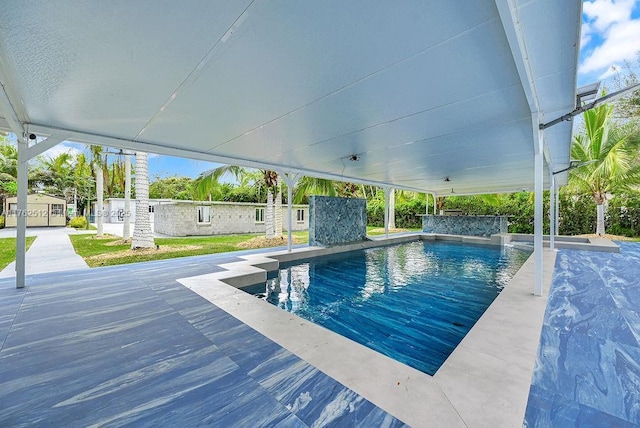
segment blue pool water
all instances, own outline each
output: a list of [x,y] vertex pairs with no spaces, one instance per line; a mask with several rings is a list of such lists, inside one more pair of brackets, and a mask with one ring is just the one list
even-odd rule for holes
[[282,267],[276,276],[263,284],[243,289],[279,307],[329,329],[428,374],[433,375],[525,261],[530,253],[519,249],[468,245],[452,242],[419,242],[369,249],[313,259]]

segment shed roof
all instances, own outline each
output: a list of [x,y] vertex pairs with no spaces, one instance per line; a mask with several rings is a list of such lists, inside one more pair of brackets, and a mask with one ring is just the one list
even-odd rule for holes
[[[28,202],[33,202],[34,199],[39,199],[43,198],[54,199],[62,201],[66,204],[66,199],[63,197],[56,196],[44,193],[30,193],[32,194],[28,194],[27,199]],[[7,203],[12,202],[10,203],[14,203],[17,201],[17,197],[15,196],[11,196],[13,197],[7,197],[6,199]]]

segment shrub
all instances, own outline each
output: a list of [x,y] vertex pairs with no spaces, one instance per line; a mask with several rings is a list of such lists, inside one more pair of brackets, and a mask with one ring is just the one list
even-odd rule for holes
[[[534,198],[530,192],[518,192],[510,194],[503,194],[492,204],[477,196],[446,196],[443,208],[460,210],[467,215],[508,215],[510,233],[534,233]],[[596,223],[596,206],[591,195],[574,193],[564,188],[560,190],[559,234],[564,235],[594,234]],[[640,236],[640,192],[628,192],[624,194],[617,194],[608,202],[609,206],[605,214],[606,229],[607,233],[632,237]],[[425,212],[424,201],[413,200],[396,204],[396,227],[421,227],[421,221],[419,215]],[[384,211],[383,199],[377,198],[367,202],[368,225],[383,227]],[[543,227],[545,235],[549,233],[549,192],[545,190],[543,202]]]
[[[395,222],[397,228],[422,228],[422,219],[421,215],[426,213],[425,200],[415,199],[396,203],[395,208]],[[375,199],[367,202],[367,224],[371,226],[384,227],[384,201]]]
[[86,228],[87,224],[86,218],[82,216],[72,218],[69,222],[69,226],[74,228],[77,229],[81,229]]
[[562,235],[571,235],[592,234],[595,232],[596,220],[596,207],[595,203],[590,195],[580,194],[576,194],[560,191],[559,233]]
[[607,232],[616,235],[622,235],[630,237],[635,237],[640,235],[640,194],[634,192],[623,194],[617,194],[609,201],[609,205],[606,211],[605,218]]
[[4,228],[5,226],[5,219],[4,215],[0,215],[0,229]]

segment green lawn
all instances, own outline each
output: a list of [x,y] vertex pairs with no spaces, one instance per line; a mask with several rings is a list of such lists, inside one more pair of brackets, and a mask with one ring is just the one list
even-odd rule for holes
[[[384,235],[384,227],[371,226],[367,226],[367,235],[374,236]],[[396,231],[407,232],[417,232],[421,231],[421,228],[410,228],[408,229],[396,229]],[[391,234],[394,231],[390,231]]]
[[[76,252],[92,267],[105,266],[164,259],[235,251],[244,250],[238,244],[248,241],[258,236],[264,236],[260,234],[243,234],[241,235],[231,235],[204,237],[155,238],[155,243],[159,246],[159,250],[130,250],[130,244],[121,244],[121,238],[115,237],[96,238],[95,235],[69,235]],[[293,236],[308,243],[308,232],[294,232]],[[282,245],[286,245],[287,241],[285,234]]]
[[[0,270],[4,269],[8,265],[15,260],[16,256],[16,238],[0,238]],[[31,245],[36,237],[27,237],[26,240],[27,250]]]
[[[130,250],[130,245],[122,243],[121,238],[109,236],[99,239],[92,235],[73,235],[69,236],[77,254],[81,256],[90,267],[106,266],[180,257],[238,251],[245,249],[238,245],[264,234],[249,234],[197,237],[163,238],[155,238],[155,243],[159,246],[159,250]],[[293,236],[297,238],[297,243],[308,242],[308,231],[294,232]],[[367,230],[367,234],[372,236],[384,234],[384,229],[370,226]],[[286,245],[286,233],[282,241],[276,245]],[[411,231],[418,231],[421,229],[407,229]]]

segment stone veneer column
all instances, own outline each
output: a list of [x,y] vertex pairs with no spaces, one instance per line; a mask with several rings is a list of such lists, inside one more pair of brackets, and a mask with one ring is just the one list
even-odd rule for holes
[[325,246],[338,245],[366,240],[366,224],[367,220],[365,199],[343,198],[313,195],[309,199],[309,246]]

